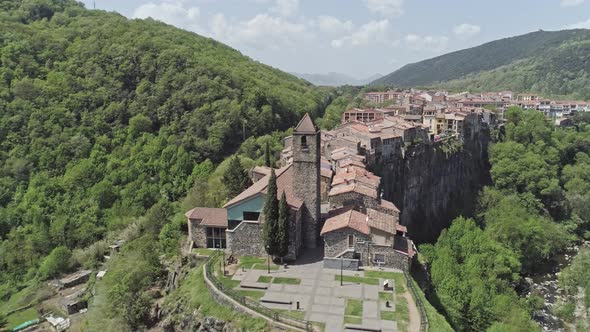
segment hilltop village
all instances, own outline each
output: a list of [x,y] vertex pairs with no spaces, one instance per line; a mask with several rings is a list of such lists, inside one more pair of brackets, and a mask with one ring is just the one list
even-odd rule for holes
[[[510,91],[476,93],[464,92],[450,95],[447,91],[438,90],[432,91],[425,91],[414,89],[408,90],[392,90],[381,92],[368,92],[363,96],[370,104],[383,106],[377,109],[383,112],[391,112],[413,122],[419,121],[430,127],[430,132],[436,135],[447,131],[455,131],[450,125],[454,114],[472,110],[486,109],[495,111],[498,120],[503,120],[508,107],[517,106],[523,109],[534,109],[540,111],[546,116],[554,120],[556,125],[567,125],[571,122],[570,118],[579,112],[590,112],[590,102],[586,101],[566,100],[551,100],[536,94],[516,94]],[[449,124],[441,125],[446,119]]]
[[[390,100],[396,101],[382,108],[350,109],[342,114],[342,123],[331,131],[319,130],[307,113],[295,128],[292,136],[285,138],[276,175],[279,196],[285,193],[291,211],[289,253],[285,259],[296,260],[304,248],[323,247],[325,267],[340,267],[339,260],[346,259],[350,269],[356,269],[360,266],[378,266],[408,270],[416,251],[407,229],[400,221],[401,210],[385,198],[381,178],[370,170],[377,165],[403,159],[409,146],[438,144],[450,139],[461,141],[471,139],[482,129],[497,125],[497,113],[479,105],[458,106],[449,104],[446,94],[437,92],[426,101],[423,93],[367,93],[366,98],[378,98],[380,103]],[[251,170],[252,185],[220,208],[195,208],[187,212],[190,247],[225,248],[234,255],[264,256],[265,252],[263,245],[263,208],[271,171],[269,167],[258,166]]]
[[[285,193],[291,211],[289,253],[285,258],[294,261],[304,248],[323,247],[325,267],[336,266],[335,259],[348,259],[353,269],[365,265],[373,265],[408,269],[415,254],[415,246],[409,237],[406,222],[402,225],[402,211],[392,202],[384,199],[384,185],[380,177],[370,170],[382,165],[404,159],[408,147],[419,145],[435,145],[451,139],[460,142],[476,140],[476,135],[485,130],[501,125],[508,107],[517,106],[527,109],[536,109],[555,120],[556,125],[568,126],[572,115],[590,110],[590,103],[579,101],[552,101],[533,94],[515,95],[509,91],[475,94],[469,93],[449,94],[445,91],[424,91],[412,89],[403,91],[367,92],[364,97],[368,103],[380,107],[352,108],[342,114],[341,124],[332,130],[319,130],[307,114],[303,117],[291,136],[284,139],[284,147],[276,170],[278,194]],[[262,228],[264,202],[271,171],[269,167],[257,166],[249,172],[254,184],[219,208],[194,208],[186,213],[191,247],[226,248],[235,255],[264,255]]]

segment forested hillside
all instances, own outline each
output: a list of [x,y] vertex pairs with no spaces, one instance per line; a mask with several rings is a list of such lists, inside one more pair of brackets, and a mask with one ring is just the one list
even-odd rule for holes
[[590,36],[584,40],[567,42],[558,47],[549,49],[539,55],[524,59],[496,69],[476,74],[469,75],[461,79],[445,82],[435,86],[453,90],[490,91],[510,90],[520,92],[535,92],[543,95],[580,100],[590,100]]
[[[580,117],[575,128],[557,129],[539,112],[510,108],[507,113],[506,131],[490,149],[491,173],[494,185],[484,189],[479,198],[479,211],[474,219],[457,218],[448,229],[443,231],[435,245],[421,245],[421,250],[429,266],[435,301],[448,318],[454,328],[460,331],[533,331],[539,329],[531,320],[533,312],[544,306],[542,298],[533,293],[526,297],[519,297],[515,290],[525,276],[535,272],[544,262],[573,242],[590,238],[590,217],[588,213],[590,180],[590,123]],[[567,301],[573,302],[579,287],[590,287],[586,277],[574,277],[572,272],[587,265],[587,254],[582,254],[573,269],[564,271],[563,279],[571,296]],[[590,306],[590,302],[585,302],[586,311]]]
[[435,85],[451,89],[465,89],[500,90],[509,89],[519,92],[531,91],[551,95],[560,95],[590,99],[590,92],[588,88],[590,80],[590,59],[588,51],[588,42],[590,42],[590,31],[585,29],[557,31],[539,31],[519,36],[494,41],[475,47],[446,54],[438,57],[407,65],[396,71],[373,82],[372,85],[387,85],[400,87],[427,86]]
[[[109,234],[119,234],[138,218],[150,211],[140,224],[135,237],[142,235],[149,238],[130,245],[137,264],[148,270],[123,280],[140,290],[158,275],[157,256],[169,237],[178,236],[178,229],[162,228],[176,212],[174,202],[185,196],[198,177],[203,184],[219,163],[242,147],[243,154],[257,158],[262,141],[251,138],[244,143],[243,136],[254,137],[289,128],[306,112],[319,116],[329,98],[303,80],[251,60],[221,43],[151,20],[129,20],[117,14],[87,10],[71,0],[23,0],[19,1],[0,1],[0,242],[0,299],[6,299],[29,281],[50,278],[77,265],[93,265],[103,252],[95,246],[83,251],[79,249],[95,244]],[[130,290],[119,294],[134,302],[136,293]],[[224,193],[223,184],[217,183],[216,192]],[[265,140],[277,142],[280,133]]]

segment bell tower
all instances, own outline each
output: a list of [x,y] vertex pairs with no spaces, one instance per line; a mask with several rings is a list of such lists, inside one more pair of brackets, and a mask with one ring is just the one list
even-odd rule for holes
[[293,184],[294,194],[304,202],[302,214],[302,233],[304,246],[308,248],[316,248],[319,234],[320,220],[321,216],[320,209],[320,132],[312,120],[310,116],[306,113],[295,129],[293,135],[293,167],[294,173]]

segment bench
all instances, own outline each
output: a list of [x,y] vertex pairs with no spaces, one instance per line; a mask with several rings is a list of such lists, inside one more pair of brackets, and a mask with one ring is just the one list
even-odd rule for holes
[[362,331],[375,332],[379,332],[383,331],[379,328],[372,328],[357,324],[348,324],[348,323],[344,325],[345,329],[350,330]]
[[254,282],[241,282],[240,285],[241,288],[251,289],[264,290],[268,289],[268,285],[264,283]]
[[286,299],[284,295],[279,296],[275,295],[265,295],[259,300],[264,303],[282,304],[287,305],[291,305],[292,301],[288,299]]

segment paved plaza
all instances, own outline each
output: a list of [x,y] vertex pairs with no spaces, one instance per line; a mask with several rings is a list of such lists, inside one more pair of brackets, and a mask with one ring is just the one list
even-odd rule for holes
[[[298,301],[301,310],[305,311],[305,320],[325,323],[325,332],[344,331],[345,310],[347,299],[362,299],[362,326],[379,329],[384,332],[397,331],[397,325],[395,321],[381,319],[381,311],[395,311],[395,300],[390,303],[390,307],[386,307],[385,301],[379,299],[379,291],[383,292],[383,278],[378,285],[359,284],[345,281],[342,286],[335,276],[340,275],[340,270],[324,269],[321,260],[311,261],[305,262],[299,262],[286,268],[282,267],[269,273],[265,270],[255,270],[237,271],[233,278],[235,280],[240,280],[242,285],[267,286],[263,299],[277,300],[279,302],[291,301],[291,304],[268,303],[261,303],[269,308],[285,310],[296,310]],[[260,276],[296,278],[301,280],[300,284],[296,285],[289,284],[257,283]],[[344,276],[363,276],[363,271],[343,271]],[[395,286],[393,280],[389,280],[391,286]],[[391,294],[395,297],[395,292],[390,290]]]

